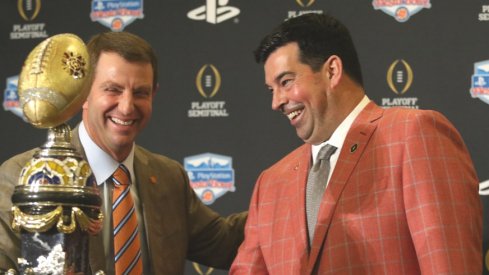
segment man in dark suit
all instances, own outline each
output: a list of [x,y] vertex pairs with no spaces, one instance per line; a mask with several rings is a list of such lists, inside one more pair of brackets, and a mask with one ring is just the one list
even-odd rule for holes
[[[398,108],[382,109],[368,99],[364,91],[359,61],[351,38],[345,26],[330,15],[307,14],[285,21],[264,39],[255,53],[256,60],[264,64],[266,84],[272,93],[272,108],[284,114],[305,143],[262,173],[255,187],[245,231],[245,239],[231,268],[232,274],[480,274],[482,266],[482,212],[478,189],[478,179],[468,152],[460,135],[451,123],[438,112]],[[330,154],[318,160],[323,148],[327,148]],[[320,184],[320,191],[310,192]]]
[[[243,238],[243,229],[246,218],[246,212],[223,218],[201,203],[189,185],[186,172],[178,162],[161,155],[155,154],[135,144],[136,137],[144,128],[151,117],[153,97],[157,86],[157,60],[152,48],[147,42],[135,35],[123,32],[110,32],[94,36],[88,44],[92,69],[90,78],[91,84],[89,96],[83,106],[83,119],[73,132],[73,145],[88,161],[92,169],[103,198],[102,210],[105,216],[103,231],[90,239],[90,265],[93,272],[102,270],[109,274],[115,274],[114,265],[114,249],[111,219],[111,200],[113,184],[108,180],[121,163],[126,167],[132,180],[130,191],[132,198],[134,198],[140,236],[142,266],[145,274],[183,274],[186,259],[217,268],[228,269]],[[7,160],[0,168],[0,252],[0,269],[16,268],[19,252],[19,237],[11,231],[11,197],[22,167],[34,155],[35,149]]]

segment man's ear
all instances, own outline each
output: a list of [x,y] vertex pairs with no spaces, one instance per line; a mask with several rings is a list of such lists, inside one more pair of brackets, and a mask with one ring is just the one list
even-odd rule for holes
[[336,55],[332,55],[327,59],[323,65],[323,72],[330,81],[330,84],[332,87],[337,86],[341,79],[343,74],[343,68],[341,58]]

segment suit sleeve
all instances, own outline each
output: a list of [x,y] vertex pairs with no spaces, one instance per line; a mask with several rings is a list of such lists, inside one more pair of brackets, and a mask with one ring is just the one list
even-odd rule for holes
[[245,229],[245,239],[240,248],[229,273],[239,275],[244,274],[253,275],[268,274],[268,273],[260,245],[259,236],[259,197],[260,181],[263,177],[263,172],[255,186],[251,201],[249,208],[249,214]]
[[480,274],[482,266],[482,211],[478,188],[479,182],[469,154],[461,137],[452,124],[439,113],[431,111],[425,111],[412,114],[405,126],[405,147],[402,165],[403,169],[402,178],[407,219],[422,274],[453,274],[457,273],[472,274]]
[[182,173],[185,180],[185,188],[187,204],[189,232],[188,259],[205,265],[228,270],[244,237],[244,227],[248,212],[233,214],[227,217],[222,217],[201,202],[189,184],[187,175],[184,170],[180,167]]
[[12,205],[11,199],[14,189],[17,184],[21,169],[28,160],[30,155],[31,157],[33,152],[29,152],[14,157],[3,163],[0,167],[0,248],[0,270],[7,270],[11,268],[18,269],[17,264],[17,258],[20,257],[20,236],[12,231],[11,227],[12,219],[11,209]]

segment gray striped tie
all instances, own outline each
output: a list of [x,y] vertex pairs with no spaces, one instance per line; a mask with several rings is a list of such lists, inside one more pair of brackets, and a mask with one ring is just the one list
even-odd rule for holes
[[330,168],[330,158],[337,148],[328,144],[321,148],[318,154],[316,163],[312,167],[309,172],[306,189],[306,211],[309,236],[309,244],[312,244],[320,203],[325,190]]

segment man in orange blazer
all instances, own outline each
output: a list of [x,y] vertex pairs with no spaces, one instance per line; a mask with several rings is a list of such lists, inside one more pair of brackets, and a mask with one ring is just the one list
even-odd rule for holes
[[[272,94],[272,108],[286,115],[300,138],[306,143],[263,172],[258,179],[251,202],[245,233],[245,239],[231,268],[231,274],[479,274],[482,270],[482,212],[478,189],[478,179],[468,152],[460,135],[451,123],[438,112],[398,108],[382,109],[368,99],[364,92],[360,67],[356,51],[348,31],[344,25],[328,15],[308,14],[286,21],[264,38],[255,53],[257,61],[264,64],[266,84]],[[336,150],[330,159],[330,173],[321,180],[326,187],[320,201],[315,226],[308,226],[310,219],[306,209],[308,174],[320,149],[324,145],[334,146]]]

